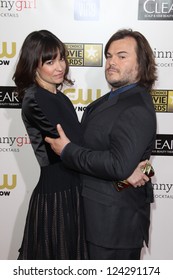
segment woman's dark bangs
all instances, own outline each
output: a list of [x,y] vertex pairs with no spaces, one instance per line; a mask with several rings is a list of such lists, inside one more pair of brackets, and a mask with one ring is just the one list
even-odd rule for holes
[[58,46],[57,42],[53,41],[46,41],[46,42],[43,48],[41,57],[42,63],[43,64],[46,62],[44,61],[52,60],[56,58],[58,54],[59,48],[59,44]]

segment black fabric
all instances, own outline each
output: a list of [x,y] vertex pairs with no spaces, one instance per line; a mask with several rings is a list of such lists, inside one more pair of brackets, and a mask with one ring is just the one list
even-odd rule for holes
[[82,118],[83,138],[82,147],[73,143],[69,143],[64,150],[62,156],[62,160],[67,166],[83,173],[83,188],[82,193],[84,201],[85,218],[86,226],[86,240],[98,246],[119,249],[141,248],[145,242],[148,246],[149,237],[150,215],[150,205],[153,201],[153,190],[151,181],[147,182],[143,187],[137,188],[131,188],[118,192],[115,187],[116,182],[128,178],[140,162],[145,159],[149,159],[155,142],[156,130],[156,115],[151,95],[145,87],[137,86],[107,100],[109,93],[90,104],[85,111]]
[[57,137],[56,124],[61,123],[68,137],[72,138],[75,143],[80,143],[80,125],[78,121],[77,116],[72,104],[68,98],[60,92],[53,94],[39,87],[33,86],[26,91],[22,106],[22,115],[25,126],[31,141],[32,146],[40,167],[40,177],[31,197],[26,222],[23,239],[18,259],[49,260],[58,259],[62,260],[87,259],[87,254],[85,238],[84,225],[83,208],[81,194],[81,186],[79,174],[65,167],[62,162],[59,156],[54,153],[49,145],[44,140],[45,136]]
[[[70,187],[62,191],[52,193],[40,192],[41,187],[46,188],[40,182],[35,189],[32,195],[29,206],[23,241],[18,259],[28,260],[64,260],[87,259],[85,237],[83,222],[83,209],[78,186],[70,188]],[[56,174],[53,179],[56,180]],[[50,182],[48,186],[50,188]]]
[[98,246],[95,245],[89,242],[88,241],[88,246],[89,258],[92,260],[140,260],[141,248],[123,249],[118,249],[106,248]]

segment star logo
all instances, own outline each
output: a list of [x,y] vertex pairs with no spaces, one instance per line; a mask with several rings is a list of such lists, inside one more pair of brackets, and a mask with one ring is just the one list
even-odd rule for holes
[[87,66],[98,66],[96,67],[102,66],[102,51],[103,47],[102,44],[85,44],[84,47],[84,65]]
[[170,100],[171,100],[170,104],[173,104],[173,96],[170,96]]
[[97,50],[93,48],[93,47],[92,45],[90,49],[86,50],[88,54],[88,58],[92,59],[96,58],[96,55],[98,55]]
[[171,90],[169,90],[168,93],[168,110],[169,112],[173,112],[173,91]]
[[102,67],[103,62],[102,64],[103,57],[102,52],[103,54],[103,44],[96,44],[88,43],[90,44],[80,43],[65,43],[67,50],[68,55],[67,56],[69,65],[71,66],[82,67]]

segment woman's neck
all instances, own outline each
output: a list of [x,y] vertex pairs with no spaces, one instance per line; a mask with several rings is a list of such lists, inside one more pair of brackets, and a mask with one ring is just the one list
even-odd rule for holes
[[57,92],[56,84],[54,84],[48,83],[44,81],[38,76],[37,75],[36,80],[39,86],[50,92],[54,94],[58,93]]

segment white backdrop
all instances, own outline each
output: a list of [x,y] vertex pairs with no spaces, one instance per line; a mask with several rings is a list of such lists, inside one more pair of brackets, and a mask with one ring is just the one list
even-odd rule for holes
[[35,30],[46,29],[56,34],[69,48],[69,58],[71,65],[71,77],[76,80],[74,87],[63,91],[72,101],[80,119],[84,108],[87,104],[109,91],[104,76],[104,57],[102,57],[102,48],[112,34],[121,28],[131,28],[139,31],[145,35],[154,50],[158,67],[159,79],[155,86],[153,97],[156,107],[158,126],[158,140],[156,144],[156,155],[152,155],[152,162],[156,172],[153,182],[153,186],[155,194],[155,202],[152,206],[151,221],[150,243],[149,248],[143,248],[143,259],[173,259],[173,244],[172,240],[173,232],[172,214],[173,210],[173,176],[172,172],[173,160],[173,124],[173,42],[171,33],[173,29],[173,0],[133,0],[129,1],[123,0],[40,0],[19,1],[0,1],[0,133],[0,259],[16,259],[22,238],[24,225],[30,197],[39,177],[39,168],[35,158],[26,132],[20,116],[20,110],[18,101],[12,91],[14,85],[12,80],[15,64],[24,38],[31,32]]

